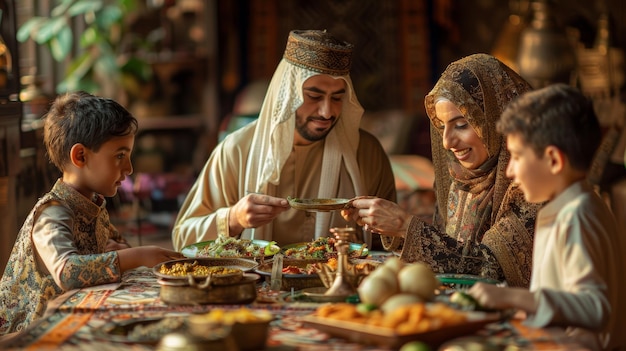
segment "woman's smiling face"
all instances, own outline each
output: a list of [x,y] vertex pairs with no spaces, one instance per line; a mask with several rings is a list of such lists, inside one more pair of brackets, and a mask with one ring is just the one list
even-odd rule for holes
[[462,166],[468,169],[476,169],[486,162],[489,156],[486,147],[473,128],[467,121],[458,108],[451,101],[442,100],[435,104],[436,117],[432,121],[435,127],[439,129],[442,134],[443,146],[446,149],[452,151]]

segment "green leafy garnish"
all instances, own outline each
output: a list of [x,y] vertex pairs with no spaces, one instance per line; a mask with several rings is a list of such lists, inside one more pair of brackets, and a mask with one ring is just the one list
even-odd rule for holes
[[467,310],[483,311],[490,312],[495,310],[488,308],[481,305],[474,297],[469,294],[465,292],[459,291],[455,291],[450,297],[450,302],[457,305],[462,309]]
[[450,302],[466,308],[475,309],[479,306],[478,301],[472,296],[464,292],[460,291],[456,291],[451,295],[450,300]]
[[279,252],[281,248],[276,245],[278,243],[275,241],[271,241],[265,246],[264,253],[267,256],[273,255]]

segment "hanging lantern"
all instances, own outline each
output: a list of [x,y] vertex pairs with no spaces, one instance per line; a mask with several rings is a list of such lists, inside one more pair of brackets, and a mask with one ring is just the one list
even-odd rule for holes
[[576,65],[574,50],[567,37],[563,28],[558,25],[553,11],[554,3],[549,0],[538,0],[531,4],[533,15],[530,25],[522,31],[517,61],[520,75],[526,79],[534,88],[540,88],[555,83],[563,83],[570,84],[572,75]]

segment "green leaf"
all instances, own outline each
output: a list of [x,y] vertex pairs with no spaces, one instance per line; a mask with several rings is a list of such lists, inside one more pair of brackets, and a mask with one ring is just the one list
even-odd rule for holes
[[123,14],[120,8],[113,5],[109,5],[104,8],[100,11],[96,17],[96,23],[99,28],[108,29],[113,25],[118,22],[123,18]]
[[97,40],[97,46],[99,51],[100,57],[107,57],[116,63],[116,60],[117,54],[114,50],[114,49],[106,39],[104,36],[101,36],[101,40]]
[[275,241],[271,241],[265,246],[264,251],[264,255],[268,256],[273,255],[279,252],[280,252],[280,248],[276,245],[278,243]]
[[378,308],[379,307],[372,303],[359,303],[356,308],[358,313],[359,312],[362,315],[366,316],[371,312],[378,309]]
[[59,17],[57,18],[53,18],[48,21],[43,21],[33,37],[34,40],[39,44],[43,44],[48,42],[54,37],[58,35],[60,31],[64,29],[66,30],[70,29],[65,17]]
[[134,10],[140,9],[139,2],[140,1],[134,0],[118,0],[119,5],[123,8],[125,13],[136,11]]
[[83,90],[93,94],[97,94],[100,89],[100,85],[99,83],[91,79],[83,79],[78,82],[77,89],[75,90]]
[[97,42],[102,39],[96,29],[92,27],[89,27],[85,29],[85,31],[81,34],[80,39],[80,45],[82,48],[86,48],[97,44]]
[[146,61],[133,56],[131,56],[122,64],[120,69],[123,73],[127,73],[139,79],[140,81],[145,82],[149,81],[152,77],[152,68],[150,64]]
[[57,85],[56,89],[59,94],[71,91],[83,90],[93,94],[98,92],[99,86],[95,81],[88,77],[78,79],[70,74],[69,76]]
[[69,89],[67,79],[64,79],[64,80],[58,83],[56,87],[56,91],[58,94],[62,94],[67,92],[71,90]]
[[25,42],[29,37],[34,36],[37,29],[48,19],[46,18],[37,16],[31,18],[25,22],[23,24],[19,29],[17,33],[17,40],[21,42]]
[[50,17],[62,17],[67,11],[67,10],[72,4],[75,0],[63,0],[62,2],[51,11]]
[[119,69],[116,63],[114,56],[108,55],[101,55],[94,63],[94,71],[99,75],[103,77],[107,77],[114,80],[118,79],[119,73]]
[[54,59],[59,62],[66,58],[71,51],[73,39],[71,29],[68,27],[64,27],[57,36],[52,38],[50,42],[50,47],[51,53]]
[[103,5],[102,1],[98,0],[79,0],[70,7],[66,13],[70,16],[74,16],[82,14],[89,12],[96,12],[101,9]]
[[77,79],[81,79],[87,76],[90,71],[91,71],[94,64],[94,57],[87,51],[86,51],[73,61],[68,68],[66,72],[66,76],[71,76]]
[[472,296],[464,292],[460,291],[455,291],[450,297],[450,302],[465,307],[473,309],[477,307],[479,305],[476,299]]

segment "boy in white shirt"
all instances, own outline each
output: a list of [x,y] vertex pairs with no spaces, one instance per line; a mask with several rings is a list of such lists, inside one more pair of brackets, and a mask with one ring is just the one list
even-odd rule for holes
[[547,202],[538,215],[536,225],[531,282],[529,290],[518,288],[503,288],[485,284],[477,284],[468,291],[483,307],[502,309],[509,308],[520,309],[528,314],[525,324],[535,327],[559,326],[583,345],[595,350],[626,350],[626,306],[624,302],[626,297],[626,239],[620,231],[610,210],[585,179],[601,137],[601,130],[591,102],[576,89],[564,84],[557,84],[525,94],[508,106],[498,123],[498,130],[507,136],[507,147],[512,156],[507,169],[507,176],[520,186],[527,201],[536,203]]

